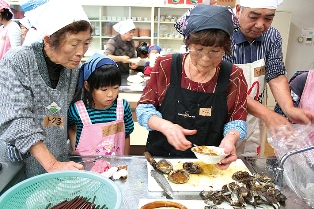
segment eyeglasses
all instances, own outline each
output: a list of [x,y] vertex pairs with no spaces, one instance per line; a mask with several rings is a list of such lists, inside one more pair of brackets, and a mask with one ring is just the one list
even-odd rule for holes
[[196,56],[200,56],[202,57],[206,55],[210,58],[219,58],[222,54],[223,56],[225,52],[223,51],[214,51],[206,52],[202,50],[190,50],[189,48],[188,52],[192,55]]

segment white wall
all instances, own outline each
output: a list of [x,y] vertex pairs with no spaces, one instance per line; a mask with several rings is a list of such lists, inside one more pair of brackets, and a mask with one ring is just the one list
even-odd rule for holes
[[302,34],[302,28],[305,27],[314,28],[314,11],[313,13],[314,5],[314,0],[285,0],[279,7],[278,5],[277,11],[291,11],[291,20],[289,37],[286,57],[285,61],[285,65],[288,73],[288,78],[290,78],[296,70],[306,70],[314,68],[314,44],[309,45],[304,43],[298,43],[296,38]]

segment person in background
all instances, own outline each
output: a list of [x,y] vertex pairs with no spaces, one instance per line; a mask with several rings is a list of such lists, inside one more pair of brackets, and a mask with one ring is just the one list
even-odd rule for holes
[[34,36],[36,36],[36,29],[32,26],[27,17],[22,18],[24,19],[19,20],[20,24],[20,26],[22,34],[22,45],[31,45],[31,43],[36,42],[33,39]]
[[314,114],[307,110],[294,107],[289,92],[288,82],[286,76],[286,70],[283,62],[282,45],[282,38],[278,30],[272,27],[271,24],[275,16],[276,7],[281,4],[283,0],[270,0],[266,1],[254,0],[240,0],[240,4],[237,4],[235,9],[240,25],[240,30],[236,31],[232,37],[232,55],[226,55],[224,59],[234,64],[236,64],[242,68],[248,84],[248,112],[249,114],[247,119],[248,127],[246,139],[238,143],[237,148],[238,155],[255,156],[260,154],[261,145],[265,143],[267,136],[266,126],[269,128],[275,128],[279,125],[290,125],[288,120],[265,106],[266,102],[265,91],[266,81],[268,83],[276,101],[280,104],[283,110],[290,120],[296,123],[308,124],[314,121]]
[[131,69],[135,69],[139,66],[138,65],[137,63],[131,63],[130,58],[137,58],[136,49],[134,45],[134,41],[132,40],[134,33],[136,27],[135,26],[132,20],[133,19],[128,19],[123,21],[116,23],[118,24],[113,25],[113,29],[120,33],[116,36],[112,38],[107,41],[106,46],[105,55],[106,55],[111,58],[117,63],[122,74],[129,74],[129,70]]
[[162,49],[157,45],[155,43],[153,46],[149,46],[148,51],[148,56],[150,59],[150,61],[146,62],[144,66],[144,75],[149,76],[150,76],[150,75],[155,64],[155,60],[159,55]]
[[26,176],[30,177],[47,172],[84,169],[82,165],[69,160],[70,147],[68,143],[67,130],[67,112],[77,86],[81,60],[91,42],[93,29],[81,5],[74,1],[50,0],[38,19],[38,30],[42,36],[42,42],[36,42],[29,46],[23,46],[12,49],[6,53],[0,62],[0,106],[1,110],[0,125],[0,161],[24,161],[26,165]]
[[137,48],[136,47],[137,56],[143,59],[147,58],[148,56],[148,49],[149,47],[147,43],[145,42],[141,42]]
[[226,153],[231,154],[215,166],[221,169],[226,169],[231,163],[237,159],[235,145],[237,141],[246,138],[246,119],[247,113],[246,109],[247,85],[241,68],[221,60],[224,54],[231,54],[231,39],[234,29],[232,18],[233,14],[231,7],[204,5],[206,4],[198,4],[178,19],[175,25],[178,32],[182,34],[189,53],[179,54],[169,54],[158,57],[154,68],[136,108],[136,113],[139,124],[150,130],[145,149],[154,156],[181,157],[196,158],[191,151],[192,144],[218,146],[224,148]]
[[[307,109],[311,111],[314,111],[314,101],[313,97],[314,93],[314,69],[307,71],[297,71],[293,77],[289,80],[290,91],[292,100],[294,107],[297,107]],[[278,103],[275,106],[274,111],[286,117],[286,116],[282,110]]]
[[22,34],[22,42],[23,44],[26,36],[26,35],[31,28],[31,25],[28,19],[28,18],[25,17],[19,20],[21,32]]
[[1,60],[4,55],[4,54],[12,48],[14,48],[21,45],[22,43],[22,36],[20,28],[18,24],[12,20],[13,16],[13,13],[11,9],[10,10],[10,5],[6,2],[2,0],[0,0],[0,23],[2,24],[0,27],[0,58]]
[[134,124],[132,114],[129,103],[126,100],[118,98],[119,88],[121,84],[121,74],[117,65],[110,57],[96,53],[86,61],[81,68],[80,75],[79,87],[84,88],[83,99],[71,105],[68,111],[68,131],[72,149],[74,154],[81,155],[129,155],[130,149],[130,135],[134,129]]

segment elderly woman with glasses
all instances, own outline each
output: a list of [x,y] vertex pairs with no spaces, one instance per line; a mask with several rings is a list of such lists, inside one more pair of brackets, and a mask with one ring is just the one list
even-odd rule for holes
[[184,37],[184,41],[189,53],[179,54],[170,54],[157,58],[156,63],[137,106],[136,111],[138,122],[149,130],[149,134],[145,150],[156,156],[181,157],[191,158],[195,157],[190,149],[193,144],[218,146],[224,148],[226,154],[231,154],[215,166],[221,169],[226,169],[231,163],[237,159],[235,143],[245,138],[246,134],[246,123],[247,109],[246,94],[247,86],[242,69],[222,60],[223,54],[231,54],[231,39],[234,29],[234,17],[232,11],[229,7],[204,5],[200,4],[191,9],[176,22],[175,27]]

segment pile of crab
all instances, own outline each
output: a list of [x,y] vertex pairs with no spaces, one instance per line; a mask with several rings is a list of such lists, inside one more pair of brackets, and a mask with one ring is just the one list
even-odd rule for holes
[[200,192],[200,195],[207,205],[204,209],[215,209],[220,208],[217,206],[224,202],[228,202],[232,206],[235,208],[246,208],[247,205],[251,205],[255,208],[262,204],[269,205],[276,209],[280,208],[280,205],[285,205],[286,196],[281,193],[278,189],[276,189],[274,184],[269,177],[264,174],[256,174],[252,175],[246,171],[237,171],[232,175],[232,179],[236,182],[232,182],[223,186],[220,191],[212,191],[214,190]]

